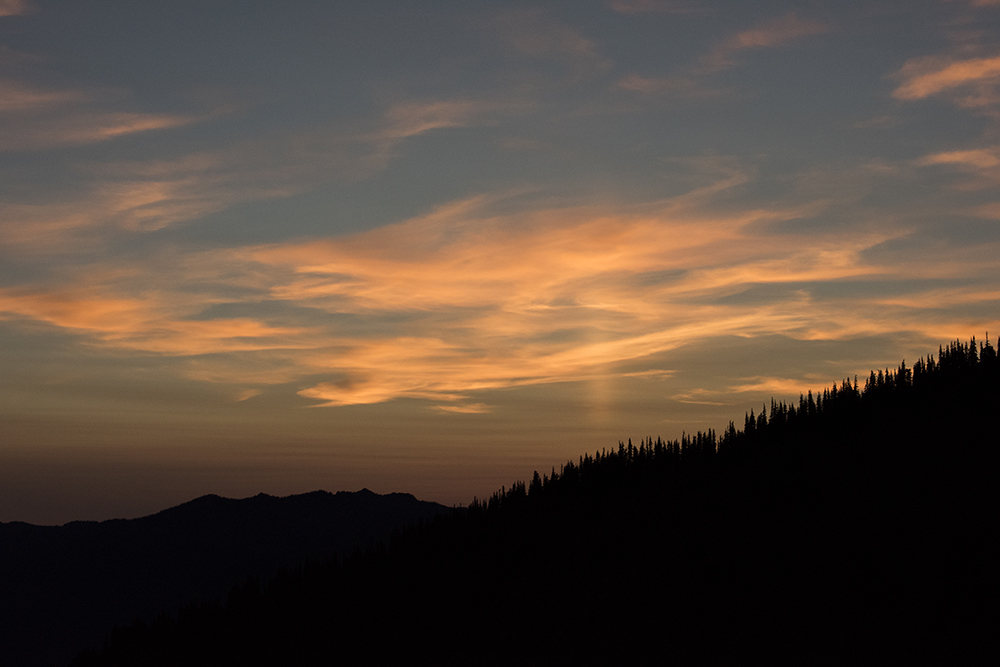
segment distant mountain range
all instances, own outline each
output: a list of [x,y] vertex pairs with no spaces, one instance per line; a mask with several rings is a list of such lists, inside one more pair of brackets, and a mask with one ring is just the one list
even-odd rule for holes
[[316,492],[285,497],[260,495],[238,500],[209,495],[139,519],[68,523],[62,526],[39,526],[18,522],[0,523],[0,667],[36,667],[67,664],[84,645],[99,646],[112,627],[170,612],[194,601],[223,600],[228,591],[251,576],[267,579],[280,569],[348,554],[388,539],[393,529],[417,524],[453,510],[440,504],[422,501],[403,493],[379,495],[365,489],[357,492]]

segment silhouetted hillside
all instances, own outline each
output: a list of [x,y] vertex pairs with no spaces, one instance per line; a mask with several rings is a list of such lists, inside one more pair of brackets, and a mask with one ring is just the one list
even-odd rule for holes
[[765,414],[745,416],[743,428],[695,434],[670,443],[652,439],[587,456],[473,504],[467,512],[397,533],[389,545],[349,559],[296,568],[263,587],[253,580],[231,592],[226,604],[190,606],[180,616],[118,630],[102,652],[80,656],[76,665],[603,665],[686,665],[995,664],[996,502],[1000,368],[994,348],[957,342],[913,366],[873,373],[861,387],[851,380],[791,405],[774,402]]
[[426,520],[448,509],[438,504],[419,501],[409,494],[380,495],[366,490],[333,494],[322,491],[280,498],[263,494],[238,501],[209,495],[140,519],[69,523],[63,526],[39,526],[14,522],[0,526],[0,666],[66,664],[83,644],[99,644],[112,625],[132,622],[139,615],[151,618],[163,610],[176,610],[195,600],[224,599],[229,588],[250,576],[269,577],[283,567],[291,567],[308,559],[325,560],[387,538],[393,528]]

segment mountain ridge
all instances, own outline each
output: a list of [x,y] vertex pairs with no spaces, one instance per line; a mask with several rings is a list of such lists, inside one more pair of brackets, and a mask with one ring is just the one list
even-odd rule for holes
[[[213,493],[205,494],[171,507],[165,508],[149,514],[131,518],[115,517],[105,519],[71,520],[61,524],[36,524],[26,521],[15,520],[9,521],[0,521],[0,526],[10,526],[14,525],[31,526],[37,528],[59,528],[74,525],[91,525],[111,522],[134,521],[152,517],[196,503],[223,501],[238,502],[252,500],[260,498],[280,500],[318,496],[334,497],[342,494],[363,497],[367,496],[398,497],[417,500],[413,494],[404,492],[391,492],[384,494],[378,494],[365,487],[357,491],[340,491],[332,492],[320,489],[308,492],[278,496],[262,492],[242,498],[234,498]],[[418,501],[422,502],[434,502],[432,501]]]
[[0,611],[0,665],[30,666],[67,663],[81,645],[99,643],[110,627],[178,608],[196,600],[221,599],[231,587],[251,576],[266,580],[282,569],[308,561],[340,557],[388,538],[391,530],[429,520],[452,509],[437,503],[422,501],[407,493],[378,494],[364,489],[357,491],[317,491],[280,497],[262,493],[239,500],[208,494],[143,517],[97,521],[73,521],[57,526],[40,526],[23,522],[0,523],[0,594],[5,602]]

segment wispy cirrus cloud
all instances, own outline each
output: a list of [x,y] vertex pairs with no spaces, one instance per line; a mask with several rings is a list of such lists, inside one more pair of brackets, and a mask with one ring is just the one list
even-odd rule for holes
[[645,76],[634,73],[626,75],[618,80],[615,85],[619,89],[654,97],[666,96],[688,99],[715,97],[723,92],[707,83],[705,78],[715,73],[738,65],[738,54],[754,49],[777,48],[807,36],[829,32],[830,26],[819,22],[800,18],[793,12],[761,23],[754,27],[734,34],[718,43],[707,53],[691,64],[670,75],[664,76]]
[[259,167],[239,169],[236,154],[193,154],[176,160],[117,163],[81,166],[79,170],[91,178],[86,188],[63,200],[41,200],[30,202],[0,202],[0,242],[8,249],[17,248],[20,253],[62,253],[68,250],[79,250],[100,244],[120,233],[150,232],[222,210],[240,202],[288,195],[301,189],[280,178],[268,178],[270,171]]
[[177,356],[260,350],[294,346],[289,340],[305,332],[302,328],[273,326],[252,318],[220,318],[212,320],[183,319],[183,308],[169,299],[160,299],[155,295],[133,298],[103,291],[98,287],[73,288],[66,286],[42,291],[24,288],[14,289],[0,289],[0,316],[26,318],[91,338],[94,344],[119,349]]
[[[478,99],[401,100],[392,104],[367,128],[318,127],[298,134],[264,137],[209,151],[196,152],[170,159],[133,160],[80,164],[75,171],[86,179],[68,200],[53,199],[50,193],[38,202],[0,202],[0,241],[11,247],[33,247],[43,252],[57,251],[66,246],[79,248],[116,233],[146,233],[215,213],[244,202],[286,197],[335,181],[357,181],[374,175],[391,163],[403,142],[432,131],[491,124],[505,115],[518,112],[525,106],[517,101],[494,101]],[[166,115],[111,115],[79,117],[53,130],[44,126],[0,128],[0,148],[37,149],[90,141],[95,134],[103,137],[178,126],[194,120]],[[85,98],[81,95],[29,90],[8,104],[19,109],[64,106]]]
[[[997,269],[990,248],[935,247],[880,258],[873,250],[908,233],[890,228],[814,231],[806,236],[773,231],[774,225],[813,216],[824,209],[820,201],[727,210],[712,206],[719,196],[747,181],[747,173],[715,164],[716,181],[675,198],[629,205],[589,203],[540,205],[507,192],[458,200],[399,223],[356,234],[164,256],[118,267],[84,266],[41,284],[0,291],[0,308],[8,322],[41,322],[76,336],[92,347],[177,358],[176,373],[194,380],[232,384],[236,394],[278,384],[321,407],[369,404],[407,398],[429,401],[438,412],[484,413],[483,391],[560,382],[595,382],[605,378],[668,373],[654,361],[673,349],[713,336],[783,335],[799,339],[833,339],[908,330],[943,340],[954,333],[956,317],[948,308],[993,304],[1000,296],[974,279]],[[917,280],[903,291],[878,287]]]
[[369,149],[354,166],[354,172],[369,175],[382,169],[392,160],[399,145],[405,140],[438,130],[494,125],[502,117],[522,112],[531,105],[516,99],[499,100],[476,98],[453,98],[449,99],[425,99],[396,101],[388,106],[376,127],[369,131],[335,135],[328,147],[335,150],[351,145]]
[[804,384],[803,380],[807,380],[809,384],[820,385],[830,379],[813,376],[804,378],[774,377],[770,376],[764,377],[759,376],[746,378],[744,383],[728,387],[724,392],[743,393],[752,393],[760,395],[793,395],[799,392]]
[[945,96],[961,107],[979,109],[998,106],[1000,99],[1000,56],[992,56],[969,58],[947,55],[921,57],[909,60],[895,76],[901,82],[893,92],[893,96],[902,100],[917,100],[935,96]]
[[977,169],[988,169],[1000,165],[1000,147],[995,147],[950,151],[932,154],[919,159],[919,164],[926,165],[948,164],[965,166]]
[[[712,389],[696,387],[684,392],[674,395],[673,399],[686,404],[714,406],[723,406],[730,405],[743,397],[739,395],[751,394],[759,396],[784,396],[794,401],[797,395],[802,396],[806,391],[821,390],[850,379],[831,374],[827,376],[810,373],[797,377],[771,376],[755,376],[740,378],[741,383],[724,387]],[[766,412],[768,406],[762,403],[757,406]],[[761,414],[761,409],[753,408],[757,414]]]
[[821,34],[829,31],[829,26],[817,21],[799,18],[796,13],[790,12],[784,15],[761,23],[752,28],[737,33],[717,44],[702,60],[702,66],[712,70],[728,68],[736,64],[735,57],[738,53],[753,49],[778,47],[811,35]]
[[462,414],[482,414],[491,412],[491,407],[482,403],[471,403],[473,404],[453,405],[442,405],[434,406],[435,409],[447,412]]
[[98,143],[137,133],[176,128],[196,122],[196,118],[166,114],[82,112],[63,117],[35,117],[27,121],[5,125],[0,131],[0,151],[29,151]]
[[34,87],[15,80],[5,79],[0,79],[0,112],[7,111],[18,111],[43,109],[73,103],[85,102],[89,97],[78,90],[53,90]]
[[992,9],[1000,6],[995,0],[957,0],[963,4],[976,8],[990,8],[983,11],[959,11],[949,26],[946,36],[951,45],[942,53],[909,58],[900,69],[891,76],[898,83],[892,93],[896,100],[913,101],[931,98],[943,99],[960,108],[971,110],[979,114],[1000,119],[1000,53],[997,49],[995,37],[987,27],[991,24],[983,20],[993,16]]
[[452,100],[408,101],[395,104],[383,114],[384,124],[377,134],[379,138],[392,139],[402,139],[415,136],[437,129],[463,127],[480,124],[497,106],[482,100],[468,99],[454,99]]
[[963,190],[983,190],[992,189],[1000,186],[1000,146],[988,146],[981,148],[947,151],[930,154],[918,159],[917,164],[922,167],[941,167],[948,168],[962,175],[963,179],[959,181],[957,187]]
[[198,122],[204,118],[186,115],[121,111],[114,108],[116,95],[100,91],[87,91],[80,89],[47,89],[29,85],[16,80],[0,80],[0,151],[31,151],[98,143],[137,133],[176,128]]

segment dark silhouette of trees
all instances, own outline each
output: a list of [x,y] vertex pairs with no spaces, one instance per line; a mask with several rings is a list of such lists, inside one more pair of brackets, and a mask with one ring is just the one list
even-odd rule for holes
[[308,564],[283,574],[263,587],[254,579],[232,591],[226,603],[189,607],[177,617],[116,629],[102,650],[80,655],[76,665],[453,664],[597,665],[602,664],[973,664],[994,653],[992,618],[979,611],[993,606],[996,516],[994,491],[1000,442],[995,417],[1000,396],[1000,363],[991,344],[973,341],[940,348],[937,356],[872,373],[861,387],[856,379],[745,415],[743,429],[687,433],[672,442],[650,437],[589,455],[473,502],[465,511],[394,533],[388,545],[343,560]]

